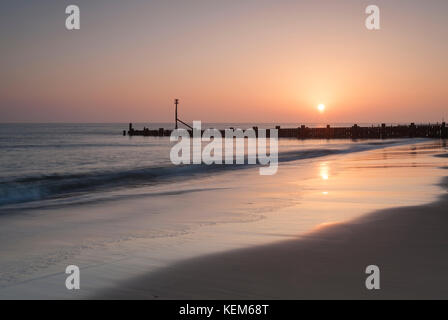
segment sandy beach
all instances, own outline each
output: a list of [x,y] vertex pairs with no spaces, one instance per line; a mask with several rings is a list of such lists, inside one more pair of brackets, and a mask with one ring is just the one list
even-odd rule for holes
[[[329,299],[444,299],[448,298],[446,271],[448,267],[448,254],[446,250],[448,243],[448,194],[444,193],[436,202],[427,205],[404,207],[374,212],[365,217],[346,223],[321,227],[296,240],[191,259],[155,273],[128,281],[116,288],[102,292],[97,298],[118,299],[132,298],[149,299]],[[381,289],[369,291],[365,287],[365,267],[371,264],[379,266],[381,273]],[[448,178],[444,177],[442,185],[448,191]]]
[[[447,239],[445,235],[446,181],[441,186],[441,178],[446,175],[446,145],[443,140],[413,139],[394,141],[282,141],[280,157],[281,161],[278,173],[272,176],[259,176],[258,167],[195,173],[172,182],[167,178],[160,183],[133,185],[128,188],[97,189],[97,192],[19,204],[4,207],[0,219],[0,244],[2,255],[0,262],[0,298],[5,299],[198,299],[241,299],[384,298],[445,297],[443,275],[446,265],[444,251]],[[366,265],[378,265],[381,272],[381,290],[368,292],[364,287]],[[81,275],[81,290],[66,290],[67,265],[78,265]],[[66,183],[52,179],[48,183]]]

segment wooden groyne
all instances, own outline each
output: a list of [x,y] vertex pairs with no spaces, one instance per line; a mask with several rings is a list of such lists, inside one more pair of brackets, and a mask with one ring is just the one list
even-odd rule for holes
[[[322,128],[310,128],[305,125],[301,125],[294,128],[281,128],[279,125],[274,128],[278,130],[278,138],[285,138],[310,139],[376,139],[399,138],[412,138],[416,137],[425,138],[447,138],[448,134],[446,124],[447,123],[443,122],[440,124],[418,124],[412,123],[409,125],[393,125],[387,127],[385,123],[377,126],[362,127],[355,124],[350,127],[332,127],[328,125]],[[150,129],[145,127],[141,130],[135,130],[130,122],[128,131],[124,130],[122,135],[137,136],[150,136],[157,137],[170,136],[173,130],[161,128],[155,129]],[[178,111],[179,99],[174,99],[174,128],[178,130],[178,123],[184,124],[191,136],[193,136],[193,127],[178,118]],[[224,138],[226,130],[218,130]],[[258,138],[258,127],[253,128]],[[269,130],[266,130],[266,136],[269,137]]]
[[[279,125],[274,128],[278,130],[278,138],[285,138],[310,139],[377,139],[400,138],[448,138],[448,131],[445,122],[438,124],[422,124],[416,125],[414,122],[409,125],[396,125],[386,126],[386,125],[362,127],[355,124],[350,127],[332,127],[328,124],[326,127],[312,128],[303,125],[293,128],[281,128]],[[164,128],[154,129],[144,128],[141,130],[135,130],[130,122],[128,131],[123,131],[123,135],[136,136],[148,136],[157,137],[170,136],[173,130]],[[226,130],[219,130],[224,138]],[[189,134],[192,136],[193,132],[189,125]],[[253,127],[256,134],[258,133],[258,127]],[[266,133],[269,138],[269,129]]]

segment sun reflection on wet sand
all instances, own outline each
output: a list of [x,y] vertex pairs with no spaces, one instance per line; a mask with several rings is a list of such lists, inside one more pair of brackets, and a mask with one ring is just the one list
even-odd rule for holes
[[328,180],[329,178],[329,167],[327,162],[323,162],[321,163],[319,168],[320,172],[320,176],[322,179],[323,180]]
[[311,234],[318,231],[321,231],[330,227],[332,227],[340,224],[343,222],[337,221],[329,221],[327,222],[326,222],[319,224],[313,228],[310,232]]

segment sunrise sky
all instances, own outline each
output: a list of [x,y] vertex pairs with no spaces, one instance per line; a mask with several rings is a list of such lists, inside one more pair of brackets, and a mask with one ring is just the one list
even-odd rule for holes
[[[173,98],[180,98],[182,118],[187,121],[196,120],[212,122],[411,122],[441,121],[448,118],[447,86],[448,82],[448,0],[415,1],[411,0],[315,0],[311,1],[287,0],[178,0],[146,1],[142,0],[36,1],[2,1],[0,15],[0,122],[158,122],[173,121]],[[65,6],[76,3],[81,9],[81,28],[78,32],[65,30]],[[369,4],[377,4],[381,11],[381,31],[368,31],[364,24],[366,18],[365,9]],[[324,113],[317,110],[318,104],[326,105]]]

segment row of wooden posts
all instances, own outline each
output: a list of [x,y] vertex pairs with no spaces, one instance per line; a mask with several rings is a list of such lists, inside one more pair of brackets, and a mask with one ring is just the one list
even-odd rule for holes
[[[370,126],[362,127],[355,124],[350,127],[332,127],[328,124],[326,127],[312,128],[303,125],[293,128],[282,128],[279,126],[274,127],[278,130],[278,138],[285,138],[312,139],[375,139],[398,138],[411,138],[415,137],[428,138],[448,138],[446,123],[444,122],[440,124],[422,124],[416,125],[414,122],[409,125],[394,125],[386,126],[386,123],[379,126]],[[163,128],[151,129],[145,127],[140,130],[135,130],[130,122],[128,131],[123,131],[123,135],[136,136],[151,136],[158,137],[171,135],[172,130]],[[258,134],[258,127],[253,127],[254,131]],[[189,129],[190,135],[193,133],[192,129]],[[223,136],[224,136],[224,130],[220,130]],[[267,137],[269,137],[269,130],[267,130]]]

